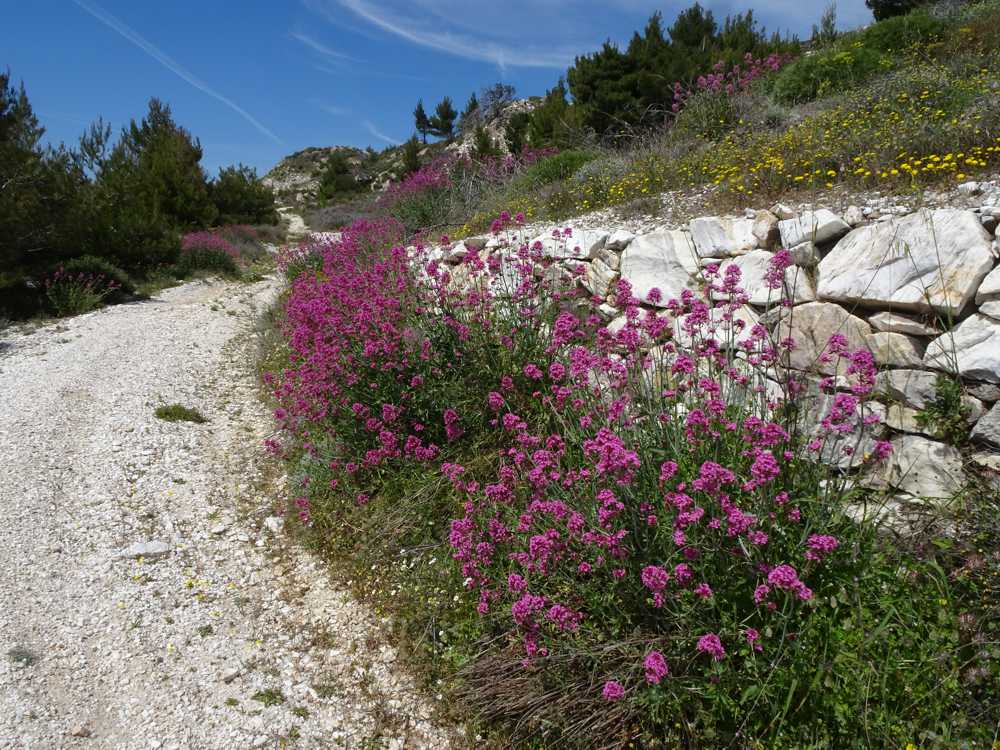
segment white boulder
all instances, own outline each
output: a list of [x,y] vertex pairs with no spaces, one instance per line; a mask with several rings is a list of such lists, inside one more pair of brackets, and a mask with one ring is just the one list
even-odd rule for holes
[[827,209],[822,209],[815,211],[808,211],[795,218],[782,220],[779,224],[782,247],[790,248],[808,241],[820,244],[838,239],[850,231],[850,226],[841,218]]
[[869,317],[869,323],[878,331],[904,334],[912,336],[937,336],[942,332],[935,326],[926,324],[912,317],[890,312],[881,312]]
[[684,289],[698,290],[699,286],[699,268],[697,254],[689,236],[681,230],[663,230],[636,237],[623,252],[621,263],[621,277],[631,284],[633,296],[645,301],[651,289],[656,288],[661,292],[661,299],[657,306],[664,307],[671,298],[678,298]]
[[975,294],[978,287],[993,265],[989,237],[973,212],[951,209],[920,212],[854,230],[840,241],[820,263],[818,269],[818,291],[820,298],[837,302],[918,312],[936,311],[957,316]]
[[995,448],[1000,449],[1000,403],[998,403],[978,421],[971,434],[971,436],[974,441],[987,444]]
[[603,299],[607,296],[618,275],[617,272],[609,267],[599,258],[591,262],[588,267],[582,281],[583,285],[595,296]]
[[965,487],[965,479],[961,454],[956,448],[915,435],[899,435],[891,441],[893,449],[885,465],[885,480],[890,486],[916,497],[931,499],[951,499]]
[[919,342],[910,337],[903,334],[886,332],[876,332],[865,337],[867,347],[871,352],[877,365],[882,366],[909,368],[920,367],[922,363],[922,351]]
[[[741,273],[740,286],[748,295],[750,304],[757,306],[766,306],[779,304],[783,298],[791,299],[794,304],[815,301],[815,291],[808,276],[795,266],[784,270],[783,288],[773,289],[768,286],[767,276],[773,254],[763,250],[754,250],[741,257],[723,262],[720,266],[720,281],[725,277],[726,269],[731,266],[739,267]],[[728,295],[722,292],[712,291],[713,299],[725,299]]]
[[965,378],[1000,384],[1000,321],[980,313],[966,319],[953,330],[938,337],[931,342],[924,357],[924,364],[928,367],[949,372],[955,372]]
[[691,220],[689,227],[692,240],[699,256],[723,257],[744,254],[757,247],[757,240],[753,233],[754,223],[751,219],[741,218],[702,217]]
[[821,356],[827,348],[830,337],[837,332],[846,338],[849,350],[866,348],[866,337],[873,332],[867,322],[852,315],[839,305],[823,302],[810,302],[783,312],[779,320],[776,339],[780,341],[790,337],[794,340],[795,346],[786,356],[788,366],[800,370],[815,370],[825,373],[833,373],[837,366],[837,362],[820,362]]

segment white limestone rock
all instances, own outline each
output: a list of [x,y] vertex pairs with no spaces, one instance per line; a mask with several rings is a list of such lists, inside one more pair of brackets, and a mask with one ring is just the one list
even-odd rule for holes
[[757,242],[757,246],[763,249],[770,250],[776,249],[780,241],[780,232],[778,228],[779,219],[776,215],[769,211],[764,210],[755,213],[752,232]]
[[586,274],[583,278],[583,285],[594,295],[600,298],[606,297],[618,276],[617,272],[606,265],[602,260],[598,258],[591,262],[587,269]]
[[633,295],[644,301],[650,290],[657,287],[661,293],[661,299],[657,306],[664,307],[671,298],[678,298],[684,289],[698,290],[699,286],[699,272],[698,257],[690,237],[681,230],[662,230],[636,237],[623,252],[621,263],[621,277],[631,284]]
[[893,449],[885,465],[885,481],[894,488],[919,498],[943,500],[952,498],[963,489],[966,483],[961,455],[957,448],[919,436],[907,434],[898,436],[891,441]]
[[796,214],[794,210],[785,204],[777,203],[770,208],[771,213],[778,217],[779,220],[790,220],[795,218]]
[[689,225],[692,240],[699,256],[724,257],[742,255],[757,247],[757,240],[753,232],[754,222],[745,218],[699,217],[692,220]]
[[990,272],[982,281],[977,290],[975,300],[977,305],[982,305],[988,302],[993,301],[1000,300],[1000,266]]
[[609,230],[599,229],[589,229],[583,230],[575,229],[569,236],[562,235],[557,239],[553,233],[540,235],[532,240],[530,244],[541,243],[543,255],[557,259],[593,259],[604,246],[610,235]]
[[939,209],[911,214],[906,217],[856,229],[842,239],[820,263],[818,269],[818,291],[820,298],[841,303],[916,312],[939,312],[957,316],[973,297],[984,278],[993,266],[989,237],[972,212],[953,209]]
[[813,242],[807,241],[789,249],[795,266],[806,268],[814,268],[820,261],[820,255],[818,250]]
[[605,248],[612,251],[620,252],[624,250],[631,242],[635,238],[635,234],[625,229],[618,229],[612,233],[605,244]]
[[953,330],[938,337],[931,342],[924,357],[924,365],[931,368],[951,372],[955,372],[964,378],[985,381],[992,383],[1000,383],[1000,321],[980,313],[966,319]]
[[879,395],[904,404],[916,410],[923,409],[936,398],[936,388],[937,374],[929,371],[916,369],[902,369],[880,372],[876,378],[875,393]]
[[979,419],[971,434],[972,440],[979,443],[983,443],[998,449],[1000,449],[1000,403],[994,405],[992,409]]
[[836,333],[844,335],[850,350],[866,347],[866,337],[873,332],[867,322],[852,315],[839,305],[823,302],[810,302],[793,308],[781,315],[776,338],[778,342],[790,336],[795,342],[795,348],[785,357],[789,367],[801,370],[814,370],[824,373],[832,373],[836,366],[836,362],[824,363],[819,360],[826,348],[830,337]]
[[[727,305],[722,305],[709,310],[709,322],[704,330],[697,331],[700,341],[710,336],[722,349],[731,349],[748,340],[751,336],[751,330],[759,321],[759,315],[749,306],[743,305],[730,312]],[[684,316],[675,322],[674,339],[681,348],[690,348],[694,343],[694,337],[684,329],[683,322],[688,316]]]
[[1000,300],[985,302],[979,309],[980,313],[989,317],[997,321],[1000,321]]
[[[756,306],[778,305],[784,297],[792,300],[793,304],[799,304],[816,300],[815,290],[809,277],[797,267],[787,268],[784,273],[784,286],[780,289],[771,289],[766,280],[773,254],[763,250],[754,250],[741,257],[723,262],[720,267],[720,279],[725,277],[726,268],[737,265],[741,272],[740,286],[749,296],[749,303]],[[725,299],[729,296],[724,293],[713,291],[711,296],[715,299]]]
[[903,334],[911,336],[940,336],[941,330],[934,326],[926,324],[912,317],[890,312],[881,312],[869,317],[869,323],[878,331]]
[[882,366],[905,368],[921,367],[922,361],[922,347],[919,341],[903,334],[886,332],[876,332],[865,337],[867,348],[871,351],[877,365]]
[[779,224],[782,247],[790,248],[808,241],[820,244],[838,239],[850,231],[850,226],[841,218],[827,209],[822,209],[815,211],[808,211],[795,218],[782,220]]
[[865,217],[861,208],[853,205],[848,207],[844,214],[843,218],[846,223],[852,227],[857,227],[865,222]]

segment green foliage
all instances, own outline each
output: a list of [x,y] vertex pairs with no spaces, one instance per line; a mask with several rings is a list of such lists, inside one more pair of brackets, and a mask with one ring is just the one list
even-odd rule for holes
[[184,250],[179,256],[173,267],[173,272],[180,278],[185,278],[200,271],[219,274],[227,276],[236,276],[239,272],[239,267],[235,259],[224,251],[216,249],[199,247]]
[[364,189],[364,184],[359,182],[354,175],[347,154],[335,151],[329,158],[320,180],[319,191],[319,198],[324,202],[343,198]]
[[132,295],[136,291],[134,283],[127,273],[104,258],[90,255],[85,255],[70,259],[61,265],[67,273],[80,273],[100,275],[117,285],[117,290],[127,295]]
[[546,93],[541,104],[531,112],[528,130],[528,140],[534,148],[555,147],[562,149],[570,148],[580,140],[580,133],[583,129],[583,113],[581,109],[570,104],[567,99],[567,90],[564,80],[560,79],[556,85]]
[[462,131],[466,131],[473,126],[474,121],[478,119],[479,103],[475,93],[473,91],[459,119],[459,127]]
[[845,48],[832,48],[800,59],[778,73],[773,86],[773,94],[778,101],[789,104],[806,102],[841,91],[853,88],[892,66],[892,61],[875,50],[865,47],[856,46]]
[[922,11],[879,22],[840,43],[800,59],[784,68],[773,81],[772,91],[776,99],[785,103],[801,103],[839,92],[850,90],[868,81],[880,73],[902,66],[908,58],[902,54],[924,48],[942,39],[947,28],[944,22]]
[[154,413],[156,417],[164,421],[173,422],[178,422],[183,421],[201,424],[207,422],[207,419],[196,409],[188,407],[178,403],[168,405],[164,405],[157,407]]
[[450,140],[454,134],[454,124],[458,114],[454,108],[450,97],[446,97],[435,107],[435,113],[430,119],[430,132],[437,137],[444,138]]
[[597,155],[591,151],[569,150],[537,161],[526,170],[520,181],[532,186],[540,186],[567,179],[576,174],[581,167],[595,159]]
[[476,158],[481,159],[488,157],[499,155],[500,151],[489,132],[483,124],[479,124],[474,132],[473,148],[473,152]]
[[925,46],[941,39],[945,35],[947,27],[945,22],[924,11],[917,11],[906,15],[896,16],[875,24],[864,30],[859,38],[865,47],[884,52],[905,52],[917,47]]
[[527,136],[532,114],[528,112],[518,112],[510,117],[506,124],[504,132],[504,138],[506,142],[508,153],[516,155],[521,153],[523,149],[527,144]]
[[964,392],[961,381],[956,378],[941,374],[935,380],[935,397],[916,416],[916,421],[920,426],[933,432],[934,436],[953,445],[961,445],[967,441],[969,434],[969,419],[972,408],[963,401]]
[[217,177],[209,186],[211,197],[217,212],[216,221],[223,224],[277,224],[279,219],[275,206],[275,197],[272,189],[265,185],[257,176],[256,168],[240,165],[221,168]]
[[831,2],[826,8],[821,16],[819,24],[813,26],[812,35],[812,43],[819,45],[824,45],[832,43],[837,39],[836,18],[836,2]]
[[402,172],[400,177],[404,177],[415,172],[420,169],[420,145],[415,135],[404,143],[402,153]]
[[44,279],[43,286],[48,309],[57,317],[64,317],[82,314],[100,308],[106,299],[115,289],[111,281],[105,277],[84,272],[68,272],[60,268]]
[[776,35],[768,38],[750,11],[726,18],[720,28],[712,12],[696,3],[679,14],[668,30],[664,29],[662,15],[654,12],[643,33],[635,33],[624,52],[608,41],[595,53],[579,57],[567,72],[567,79],[574,102],[580,108],[582,122],[599,134],[625,132],[635,126],[661,121],[673,101],[674,82],[687,82],[706,72],[717,62],[729,64],[739,61],[747,52],[759,57],[772,52],[794,51],[799,46],[795,40],[783,40]]
[[432,129],[431,122],[425,111],[422,100],[419,100],[414,112],[415,129],[421,136],[425,144],[427,135]]
[[877,21],[882,21],[889,18],[906,14],[919,6],[927,4],[928,0],[865,0],[867,7],[872,10],[874,16]]
[[0,267],[6,271],[22,269],[30,271],[48,266],[70,254],[74,243],[79,242],[78,231],[87,229],[87,221],[79,221],[86,178],[75,155],[64,149],[42,148],[41,141],[44,131],[35,115],[22,82],[16,89],[8,73],[0,73]]

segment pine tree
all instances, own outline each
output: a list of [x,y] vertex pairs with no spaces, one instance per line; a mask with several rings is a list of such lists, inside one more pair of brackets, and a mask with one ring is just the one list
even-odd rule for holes
[[474,135],[473,151],[475,156],[480,159],[499,155],[499,150],[484,125],[480,123],[476,128]]
[[881,21],[894,16],[903,15],[921,5],[926,4],[927,0],[866,0],[867,7],[872,10],[874,16],[876,21]]
[[431,133],[438,137],[445,138],[450,140],[454,133],[454,124],[458,114],[454,108],[450,97],[446,96],[437,106],[435,110],[435,114],[431,119]]
[[459,120],[459,126],[461,130],[466,131],[470,129],[475,121],[478,117],[479,103],[474,91],[470,96],[465,108],[462,113]]
[[421,134],[423,142],[426,144],[427,140],[427,134],[432,131],[432,126],[431,121],[425,111],[421,98],[418,103],[414,111],[415,125],[415,129]]
[[279,219],[275,206],[275,197],[272,189],[264,184],[258,176],[255,168],[241,165],[220,168],[218,176],[210,185],[210,194],[218,213],[217,222],[221,224],[277,224]]
[[823,45],[831,43],[837,39],[836,23],[837,11],[836,2],[831,2],[824,11],[818,25],[813,24],[811,41],[815,44],[819,44]]

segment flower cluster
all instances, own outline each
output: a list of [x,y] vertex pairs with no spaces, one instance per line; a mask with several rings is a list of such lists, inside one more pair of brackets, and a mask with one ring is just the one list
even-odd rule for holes
[[181,248],[182,255],[203,252],[208,252],[224,254],[235,261],[240,261],[240,251],[219,232],[205,230],[186,234],[182,237]]
[[672,110],[675,114],[680,112],[689,98],[700,92],[724,93],[731,95],[746,89],[754,82],[777,71],[794,60],[794,55],[774,52],[763,58],[755,57],[749,51],[744,57],[742,64],[738,63],[727,68],[723,61],[717,62],[709,73],[698,76],[691,86],[676,81],[673,86],[673,99]]
[[[520,220],[505,213],[495,221],[496,250],[468,248],[459,265],[446,265],[424,246],[369,252],[394,234],[388,225],[354,225],[337,241],[311,248],[318,265],[294,278],[286,308],[286,333],[294,365],[270,381],[281,405],[275,415],[309,459],[329,466],[328,485],[355,506],[368,507],[387,469],[405,462],[439,471],[457,496],[448,538],[457,570],[479,615],[517,640],[525,665],[538,665],[579,640],[615,638],[627,630],[640,635],[630,658],[596,665],[608,676],[601,693],[609,701],[623,700],[634,688],[675,690],[674,680],[751,669],[758,652],[779,652],[786,641],[772,635],[800,627],[822,603],[827,570],[839,564],[840,530],[849,522],[832,503],[816,501],[838,483],[820,468],[822,457],[836,452],[876,425],[864,416],[875,373],[870,359],[833,339],[827,355],[838,376],[828,414],[814,421],[802,418],[806,387],[790,375],[780,383],[782,354],[793,342],[774,343],[764,325],[748,325],[737,314],[746,300],[736,267],[706,269],[706,289],[670,299],[656,289],[643,301],[621,280],[615,294],[626,324],[612,331],[574,280],[569,289],[553,284],[552,260],[517,236]],[[496,459],[485,469],[464,463],[469,446],[487,446]],[[789,257],[776,253],[771,274],[779,280]]]

